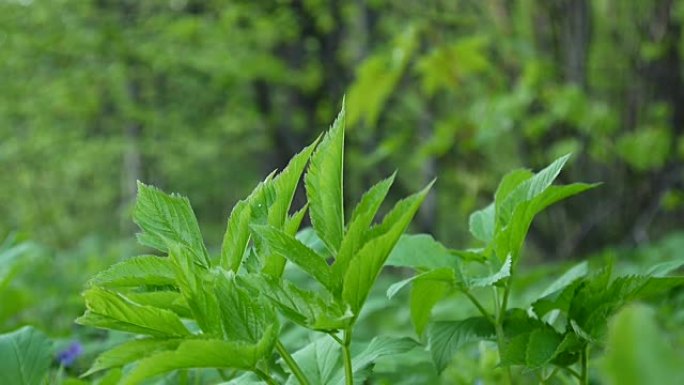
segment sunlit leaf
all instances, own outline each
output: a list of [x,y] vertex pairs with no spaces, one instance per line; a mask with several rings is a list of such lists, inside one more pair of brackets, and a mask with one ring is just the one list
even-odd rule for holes
[[401,235],[407,227],[420,206],[433,183],[431,183],[421,191],[412,195],[397,203],[379,226],[375,230],[376,237],[370,239],[361,249],[352,260],[344,277],[342,297],[351,307],[353,312],[357,316],[385,262]]
[[99,355],[89,370],[81,376],[84,377],[99,371],[117,367],[120,367],[161,351],[173,350],[177,348],[181,341],[180,339],[139,339],[126,342],[115,347]]
[[168,195],[155,187],[138,182],[138,195],[134,211],[133,218],[143,232],[139,234],[139,241],[143,244],[164,252],[168,252],[168,242],[178,243],[188,248],[193,254],[197,262],[206,266],[210,264],[207,251],[195,216],[188,199],[176,194]]
[[95,285],[111,287],[141,286],[145,285],[158,286],[175,285],[175,276],[172,261],[168,258],[149,255],[130,258],[115,264],[95,275],[89,282],[90,285]]
[[106,328],[161,337],[173,337],[186,336],[190,334],[178,316],[169,310],[140,305],[128,299],[122,294],[100,288],[95,287],[85,291],[83,295],[85,299],[87,309],[86,313],[77,320],[78,323],[95,327]]
[[343,238],[344,224],[343,198],[342,194],[345,111],[343,103],[342,110],[312,156],[308,170],[305,176],[305,183],[310,209],[310,217],[314,229],[332,253],[338,250]]
[[385,198],[394,180],[395,174],[376,184],[363,195],[359,203],[355,208],[346,233],[342,241],[334,263],[332,267],[334,273],[336,277],[342,278],[348,267],[349,263],[357,251],[363,246],[364,238],[364,234],[370,227],[377,212]]

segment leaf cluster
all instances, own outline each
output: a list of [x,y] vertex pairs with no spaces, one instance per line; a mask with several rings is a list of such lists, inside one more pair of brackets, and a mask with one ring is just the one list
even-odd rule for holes
[[[138,337],[101,354],[86,375],[135,363],[123,376],[121,384],[133,385],[149,377],[173,370],[195,368],[231,368],[252,372],[268,383],[276,381],[270,373],[276,349],[292,375],[284,381],[306,384],[352,383],[376,357],[412,349],[417,343],[407,339],[377,338],[352,359],[350,350],[353,328],[375,281],[395,245],[422,203],[430,186],[400,201],[376,224],[375,217],[394,180],[394,174],[373,186],[361,198],[349,219],[345,220],[343,201],[343,166],[345,113],[343,109],[328,132],[294,156],[282,171],[272,173],[231,210],[219,255],[212,255],[206,247],[189,199],[139,182],[133,221],[140,227],[139,242],[157,251],[161,255],[145,255],[129,258],[112,266],[93,277],[84,295],[87,311],[76,321],[85,325],[132,333]],[[282,321],[278,314],[295,324],[327,334],[291,356],[279,338]],[[316,251],[295,237],[307,211],[315,234],[323,242],[324,248]],[[282,275],[288,262],[298,267],[318,284],[315,288],[302,288]],[[293,197],[303,173],[308,204],[290,214]]]

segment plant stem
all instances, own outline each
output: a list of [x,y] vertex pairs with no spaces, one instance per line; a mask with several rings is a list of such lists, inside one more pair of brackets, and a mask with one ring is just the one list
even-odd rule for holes
[[344,330],[344,340],[342,346],[344,363],[345,375],[345,385],[353,385],[354,381],[353,376],[353,372],[351,356],[350,347],[352,334],[350,329]]
[[580,362],[581,368],[580,377],[579,379],[580,385],[587,385],[589,384],[588,379],[588,346],[587,346],[581,351],[580,356]]
[[569,367],[565,367],[564,369],[574,377],[579,380],[581,380],[581,376],[578,372],[573,369]]
[[[492,287],[493,291],[495,308],[495,327],[497,338],[497,345],[499,353],[499,357],[500,361],[505,343],[505,337],[503,329],[503,321],[506,310],[509,286],[507,284],[504,288],[504,302],[500,304],[498,292],[496,287]],[[504,377],[506,385],[512,385],[513,383],[510,365],[506,365],[504,368]]]
[[467,297],[477,308],[484,317],[490,322],[494,325],[496,323],[495,321],[482,305],[468,290],[464,290],[463,292]]
[[301,385],[310,385],[308,380],[297,363],[287,350],[280,340],[276,340],[276,348],[278,352],[290,369]]
[[269,385],[278,385],[276,381],[269,375],[263,371],[257,368],[256,367],[253,371],[254,373]]

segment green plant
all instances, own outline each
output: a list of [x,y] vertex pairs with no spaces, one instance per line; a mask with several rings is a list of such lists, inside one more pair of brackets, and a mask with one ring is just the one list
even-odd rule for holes
[[[481,340],[495,341],[499,354],[499,361],[505,383],[512,384],[515,378],[512,368],[522,368],[517,377],[533,374],[540,383],[552,383],[556,377],[575,377],[580,385],[589,384],[588,366],[590,351],[604,345],[607,320],[627,302],[657,297],[684,283],[684,277],[665,277],[669,273],[682,265],[682,261],[664,262],[640,274],[611,277],[611,263],[590,274],[587,261],[574,266],[539,294],[531,304],[522,304],[518,307],[511,306],[512,288],[523,252],[524,240],[535,215],[554,203],[597,186],[580,183],[558,186],[552,184],[569,158],[564,155],[536,174],[522,169],[511,172],[503,178],[490,205],[470,216],[470,233],[482,243],[482,248],[465,250],[449,250],[426,234],[404,236],[387,264],[414,268],[420,273],[389,288],[387,295],[391,297],[408,283],[412,283],[411,302],[411,318],[418,335],[426,334],[430,350],[438,370],[444,370],[451,361],[456,352],[469,342]],[[466,319],[433,322],[428,326],[433,305],[453,291],[461,293],[471,302],[480,314]],[[488,300],[484,295],[488,291],[491,296]]]
[[[497,355],[496,373],[489,381],[510,383],[532,380],[543,384],[570,383],[589,384],[589,356],[601,351],[606,339],[607,320],[628,302],[661,297],[684,282],[684,277],[666,276],[684,264],[684,260],[666,261],[638,274],[613,277],[611,262],[591,272],[587,261],[577,264],[542,291],[533,291],[533,301],[516,300],[515,280],[519,275],[525,238],[535,216],[550,205],[596,186],[591,184],[552,185],[570,156],[561,157],[536,174],[522,168],[504,176],[489,206],[470,215],[470,232],[483,246],[477,249],[450,250],[427,234],[403,235],[432,185],[396,203],[378,224],[373,222],[393,182],[394,174],[370,188],[345,220],[343,200],[344,108],[328,132],[298,153],[280,173],[272,173],[231,210],[220,252],[214,256],[206,246],[188,199],[139,183],[134,219],[140,228],[139,242],[163,254],[129,258],[93,276],[84,294],[87,310],[78,323],[141,335],[102,353],[85,375],[112,368],[105,380],[125,384],[137,384],[157,375],[174,372],[181,385],[188,382],[190,368],[215,368],[226,384],[268,383],[350,385],[364,381],[371,373],[367,368],[382,357],[409,352],[420,344],[412,338],[377,336],[366,342],[354,341],[354,331],[370,292],[384,265],[411,267],[419,274],[390,286],[386,293],[390,297],[411,283],[410,314],[417,335],[426,342],[437,371],[444,371],[467,343],[477,341],[494,345],[481,345],[481,365],[494,369],[493,356]],[[456,320],[431,321],[432,308],[450,293],[462,293],[480,315]],[[286,340],[283,320],[319,336],[298,349]],[[304,169],[307,205],[291,213],[291,204]],[[285,270],[288,263],[309,278],[308,285],[293,279]],[[308,210],[312,230],[297,232]],[[614,353],[607,356],[608,368],[616,362]],[[613,330],[610,344],[621,343]]]
[[[367,375],[365,368],[380,356],[404,352],[418,345],[410,338],[376,337],[354,356],[351,348],[354,328],[372,287],[390,253],[425,198],[430,186],[398,202],[377,225],[372,223],[394,179],[393,175],[377,184],[364,194],[347,222],[344,218],[342,183],[345,115],[343,109],[327,134],[295,155],[284,170],[270,175],[245,199],[237,203],[231,212],[219,256],[212,255],[205,245],[189,201],[178,195],[168,195],[153,187],[139,183],[134,219],[140,228],[139,242],[164,254],[133,257],[114,265],[94,277],[84,295],[87,311],[76,321],[84,325],[133,333],[144,337],[127,342],[101,354],[86,374],[136,363],[121,379],[121,384],[137,384],[149,377],[171,371],[195,368],[231,368],[253,373],[268,384],[282,382],[308,384],[352,384]],[[277,311],[294,324],[322,333],[321,337],[292,355],[280,338],[281,323]],[[319,251],[310,248],[295,237],[307,210],[315,233],[325,246]],[[288,260],[312,277],[318,285],[314,288],[299,287],[282,275]],[[300,178],[308,163],[308,170],[304,179],[309,204],[290,215],[290,207]],[[283,372],[273,358],[274,349],[282,359],[287,371]],[[249,381],[249,373],[236,381]]]

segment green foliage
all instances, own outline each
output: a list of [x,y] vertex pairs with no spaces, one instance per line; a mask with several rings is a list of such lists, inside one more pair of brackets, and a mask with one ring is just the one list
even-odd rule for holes
[[612,318],[607,339],[606,353],[601,362],[603,377],[608,385],[620,384],[631,385],[651,384],[655,382],[665,384],[676,384],[682,376],[682,355],[673,349],[664,333],[659,329],[653,309],[641,304],[635,304],[624,308]]
[[52,349],[52,343],[45,334],[31,327],[26,326],[13,332],[5,334],[0,334],[0,356],[3,358],[0,361],[0,379],[3,383],[21,385],[40,385],[44,383],[50,365]]
[[[446,369],[459,350],[474,341],[495,341],[499,354],[499,366],[503,369],[506,383],[513,381],[512,367],[522,367],[526,372],[535,371],[544,382],[562,370],[577,374],[579,380],[584,384],[588,376],[587,356],[589,350],[605,346],[605,322],[626,303],[639,299],[662,297],[676,287],[684,284],[684,278],[663,276],[681,266],[677,261],[660,264],[643,273],[612,277],[610,266],[590,274],[586,262],[580,263],[567,271],[538,295],[528,308],[509,308],[515,279],[527,232],[536,214],[554,203],[596,186],[578,183],[564,186],[551,185],[569,158],[566,154],[535,174],[525,170],[515,170],[503,178],[495,194],[494,202],[471,215],[470,224],[471,233],[483,244],[483,248],[452,252],[426,235],[405,236],[389,263],[416,269],[418,274],[392,286],[387,292],[390,297],[407,284],[412,283],[410,308],[412,322],[418,335],[422,335],[429,321],[432,309],[442,298],[454,291],[463,293],[481,315],[460,320],[434,322],[428,327],[427,338],[434,362],[440,372]],[[490,311],[479,299],[481,290],[491,290],[493,297]]]
[[[176,194],[168,195],[156,188],[140,184],[133,218],[143,232],[137,237],[141,243],[161,251],[165,256],[145,255],[124,260],[97,274],[84,294],[87,311],[77,322],[86,325],[147,336],[121,345],[101,354],[86,374],[136,364],[124,373],[121,384],[137,384],[148,378],[171,371],[198,368],[230,368],[254,372],[259,378],[270,383],[274,381],[266,368],[274,366],[270,356],[275,348],[287,364],[291,374],[287,382],[349,384],[368,375],[365,369],[380,356],[405,352],[417,345],[412,339],[375,338],[361,353],[351,354],[352,332],[373,285],[391,252],[425,198],[431,185],[397,203],[379,224],[373,226],[373,220],[393,181],[394,175],[374,186],[363,196],[346,229],[342,203],[342,170],[344,147],[344,108],[328,133],[296,155],[282,172],[270,175],[245,199],[238,202],[230,215],[219,258],[212,258],[205,245],[189,201]],[[314,231],[324,243],[326,255],[319,254],[294,236],[307,207],[288,217],[296,187],[308,162],[308,169],[305,179],[309,212]],[[276,310],[297,325],[329,334],[291,356],[279,339],[280,323]],[[290,261],[320,284],[319,291],[300,287],[283,276],[285,261]],[[326,260],[330,257],[336,259],[331,266]]]

